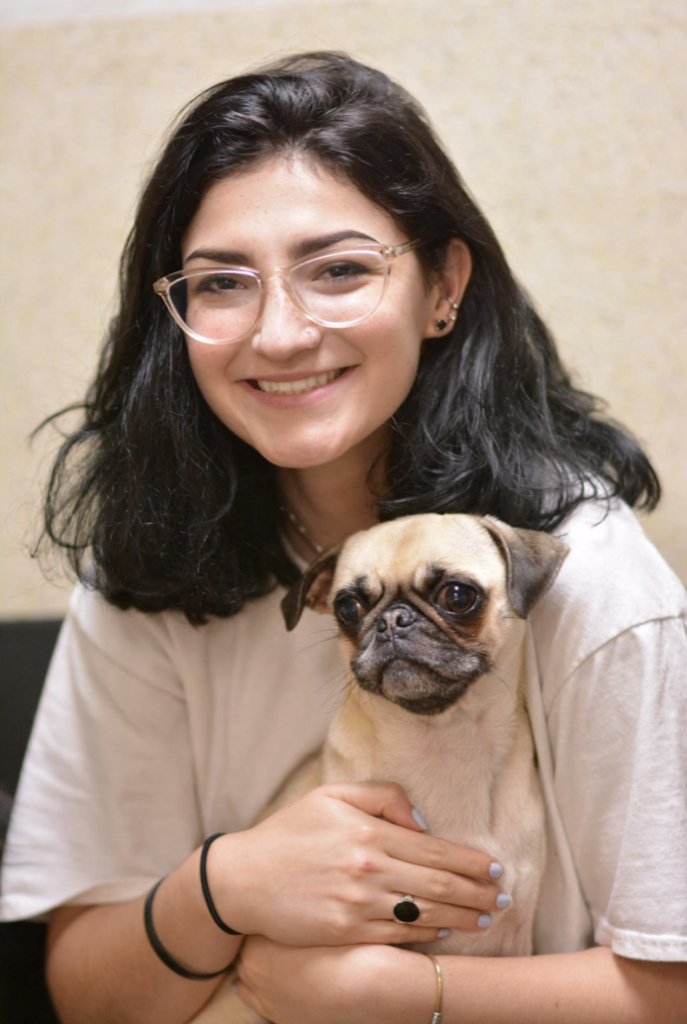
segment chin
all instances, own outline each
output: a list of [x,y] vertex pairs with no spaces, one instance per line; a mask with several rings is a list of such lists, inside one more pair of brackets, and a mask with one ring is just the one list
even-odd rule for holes
[[268,445],[253,445],[268,462],[280,468],[298,470],[307,469],[330,464],[351,450],[355,445],[355,441],[348,444],[299,443],[295,441],[289,444],[285,437],[283,443],[276,447],[272,444]]
[[261,450],[261,453],[266,460],[278,468],[296,470],[303,470],[325,465],[331,463],[342,453],[326,454],[306,452],[299,454],[292,451],[277,453]]

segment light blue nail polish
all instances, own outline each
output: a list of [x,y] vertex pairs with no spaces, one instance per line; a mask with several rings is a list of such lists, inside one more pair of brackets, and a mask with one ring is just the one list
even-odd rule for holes
[[497,908],[502,909],[511,906],[512,900],[510,896],[501,892],[496,899],[496,904]]
[[480,916],[477,923],[480,928],[489,928],[492,924],[492,919],[491,915],[486,914]]
[[491,862],[489,869],[489,873],[490,877],[496,879],[502,876],[504,869],[500,864],[496,862]]
[[414,808],[412,810],[412,815],[415,820],[420,827],[424,830],[428,830],[428,825],[420,811]]
[[438,938],[444,938],[451,934],[451,929],[445,928],[442,929],[438,931]]

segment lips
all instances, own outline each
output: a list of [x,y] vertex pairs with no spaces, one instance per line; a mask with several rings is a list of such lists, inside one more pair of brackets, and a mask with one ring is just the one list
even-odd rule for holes
[[328,384],[344,373],[346,368],[342,368],[315,375],[290,380],[256,379],[250,381],[251,385],[256,389],[266,393],[275,394],[300,394]]

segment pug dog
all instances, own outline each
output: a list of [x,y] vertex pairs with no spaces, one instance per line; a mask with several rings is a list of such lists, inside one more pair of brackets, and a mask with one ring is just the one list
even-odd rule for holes
[[[524,634],[527,615],[553,582],[567,554],[568,547],[549,534],[513,528],[489,516],[424,514],[392,520],[357,534],[319,556],[281,603],[288,630],[295,627],[305,606],[335,616],[347,672],[345,697],[331,723],[323,750],[294,774],[261,819],[327,781],[395,781],[429,822],[429,834],[489,853],[505,867],[499,883],[513,903],[495,916],[493,926],[478,933],[454,931],[445,938],[416,948],[437,954],[521,956],[531,954],[533,922],[545,855],[544,809],[524,695]],[[238,999],[226,981],[194,1021],[198,1024],[251,1024],[263,1020]]]

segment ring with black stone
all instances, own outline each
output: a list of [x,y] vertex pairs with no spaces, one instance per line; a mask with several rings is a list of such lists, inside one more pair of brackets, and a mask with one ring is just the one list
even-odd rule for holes
[[412,896],[406,894],[396,903],[393,909],[393,915],[400,923],[411,923],[416,922],[420,915],[420,911]]

